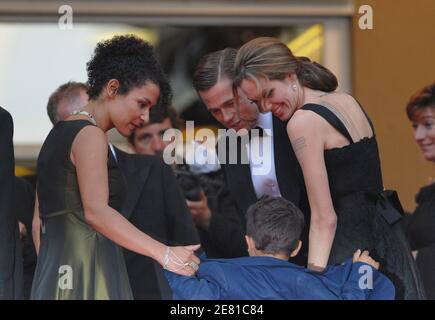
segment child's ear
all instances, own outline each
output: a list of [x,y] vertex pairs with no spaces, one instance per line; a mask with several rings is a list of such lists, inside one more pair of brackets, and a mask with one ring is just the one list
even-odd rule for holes
[[256,252],[255,251],[255,244],[254,240],[250,237],[251,236],[245,235],[245,239],[247,244],[248,250],[249,255],[252,256],[252,253]]
[[290,257],[295,257],[299,252],[302,246],[302,243],[299,239],[298,244],[295,250],[291,253]]

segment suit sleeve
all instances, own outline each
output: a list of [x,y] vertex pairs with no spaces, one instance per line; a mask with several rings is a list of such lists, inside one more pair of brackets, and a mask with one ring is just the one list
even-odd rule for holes
[[14,210],[16,213],[17,220],[24,224],[26,227],[28,232],[31,233],[32,227],[33,212],[35,199],[35,191],[32,185],[27,181],[23,178],[19,177],[15,177],[14,180],[15,184],[14,193]]
[[13,135],[13,123],[10,114],[0,108],[0,299],[13,299],[14,295],[14,286],[13,282],[14,272],[15,242],[15,229],[17,226],[17,222],[12,210],[13,193],[14,185],[14,158],[13,143],[12,139]]
[[218,195],[217,207],[211,208],[212,212],[212,215],[209,227],[207,233],[211,243],[213,243],[216,249],[223,254],[222,257],[229,258],[247,256],[247,247],[244,239],[245,233],[245,225],[246,223],[243,214],[236,204],[225,186]]
[[165,213],[170,223],[169,230],[169,239],[172,245],[186,245],[199,244],[200,242],[196,228],[187,207],[186,201],[180,189],[177,181],[170,167],[162,162],[162,174],[164,183],[163,187],[165,208]]
[[410,215],[406,215],[403,221],[404,226],[409,240],[410,246],[412,250],[418,250],[426,247],[432,245],[435,241],[435,219],[433,214],[435,206],[435,198],[433,197],[423,202],[419,202],[417,207],[414,213]]

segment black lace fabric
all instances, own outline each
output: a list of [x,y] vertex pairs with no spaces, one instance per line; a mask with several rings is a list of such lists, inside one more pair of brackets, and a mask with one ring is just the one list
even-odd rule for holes
[[327,169],[331,193],[337,217],[337,228],[329,262],[333,264],[340,263],[352,256],[357,249],[366,249],[370,251],[371,256],[381,264],[381,271],[389,277],[396,287],[396,299],[425,299],[424,289],[401,223],[389,224],[384,218],[379,211],[373,194],[380,194],[383,190],[379,156],[376,137],[364,139],[341,148],[337,148],[325,151],[325,162]]

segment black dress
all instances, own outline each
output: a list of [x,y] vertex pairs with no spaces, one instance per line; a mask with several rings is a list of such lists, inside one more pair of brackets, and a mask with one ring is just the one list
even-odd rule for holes
[[416,261],[418,267],[420,271],[428,299],[435,300],[435,223],[435,183],[420,189],[416,199],[418,205],[415,211],[409,218],[407,232],[412,250],[418,250]]
[[[425,299],[424,289],[401,224],[397,222],[401,216],[395,209],[388,197],[389,193],[383,191],[383,186],[377,142],[375,136],[363,139],[354,143],[347,129],[337,116],[326,107],[315,104],[306,104],[301,109],[310,110],[318,114],[348,139],[350,144],[344,147],[325,150],[324,156],[332,199],[337,218],[337,228],[328,263],[333,264],[341,263],[352,256],[357,249],[368,249],[373,258],[381,263],[380,270],[392,280],[396,288],[396,299]],[[370,124],[374,133],[373,125],[367,117]]]
[[[77,180],[76,170],[70,159],[71,146],[78,132],[91,123],[86,120],[62,121],[56,124],[49,134],[43,145],[38,158],[38,177],[37,188],[41,221],[41,238],[40,249],[31,294],[31,299],[132,299],[132,295],[122,251],[120,247],[94,229],[86,223]],[[123,179],[118,168],[109,151],[108,171],[109,185],[109,205],[119,211],[122,205],[123,193]]]

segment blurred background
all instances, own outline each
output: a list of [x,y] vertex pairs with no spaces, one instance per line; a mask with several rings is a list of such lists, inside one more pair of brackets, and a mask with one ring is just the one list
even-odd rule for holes
[[[97,42],[117,34],[133,33],[154,44],[161,63],[170,79],[174,94],[174,106],[184,120],[195,120],[195,128],[206,127],[214,129],[219,127],[203,106],[191,84],[193,71],[200,57],[207,53],[229,47],[237,48],[250,39],[260,36],[278,37],[287,44],[297,56],[307,56],[323,64],[334,72],[339,80],[339,90],[353,94],[365,108],[375,124],[381,156],[385,188],[397,189],[406,209],[412,211],[414,207],[414,195],[430,176],[435,177],[432,164],[424,160],[413,138],[411,125],[405,114],[405,106],[412,94],[435,80],[435,0],[311,0],[299,1],[281,0],[259,1],[255,0],[211,1],[190,0],[62,1],[16,1],[0,1],[0,105],[12,113],[15,128],[14,135],[16,174],[34,180],[36,160],[41,146],[51,127],[46,111],[47,98],[59,85],[69,81],[86,82],[86,65]],[[373,29],[360,29],[361,16],[359,9],[367,4],[373,9]],[[72,29],[58,24],[65,12],[58,9],[67,4],[72,10]],[[125,144],[123,139],[112,131],[111,140],[119,145]]]

